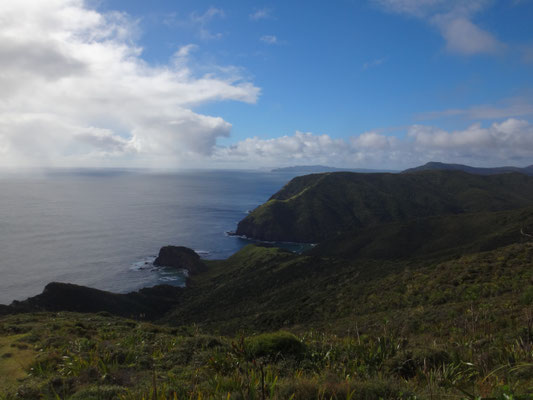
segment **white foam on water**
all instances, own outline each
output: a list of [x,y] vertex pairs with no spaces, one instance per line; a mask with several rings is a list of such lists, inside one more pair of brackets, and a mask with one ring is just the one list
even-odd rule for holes
[[164,267],[159,271],[160,275],[158,280],[162,282],[180,282],[178,286],[174,284],[174,286],[186,287],[186,280],[188,276],[188,271],[183,269],[169,269]]
[[210,253],[210,251],[204,250],[194,250],[196,253],[202,257],[203,256],[209,255]]
[[157,270],[158,268],[153,264],[157,256],[148,256],[144,257],[138,261],[131,264],[130,269],[133,270],[137,271],[146,270]]
[[176,276],[163,276],[158,279],[161,281],[175,281],[180,280],[180,278]]

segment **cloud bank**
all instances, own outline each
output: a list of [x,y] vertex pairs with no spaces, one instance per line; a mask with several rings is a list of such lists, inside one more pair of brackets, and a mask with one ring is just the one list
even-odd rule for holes
[[[122,13],[103,14],[88,8],[82,0],[51,0],[46,2],[29,0],[10,0],[0,2],[0,88],[0,166],[46,166],[101,165],[177,166],[184,157],[195,155],[210,155],[218,137],[229,136],[231,124],[219,117],[200,114],[192,110],[196,106],[209,102],[228,100],[255,103],[261,90],[239,76],[235,68],[221,68],[201,76],[196,76],[189,66],[188,60],[195,47],[191,45],[178,50],[168,65],[152,66],[141,59],[142,49],[134,43],[138,34],[135,22]],[[219,14],[212,11],[207,18]]]
[[298,132],[291,136],[284,136],[272,139],[249,138],[229,147],[218,147],[212,158],[226,163],[251,164],[258,166],[321,164],[344,167],[362,167],[384,169],[394,168],[401,169],[410,167],[434,160],[464,163],[482,166],[517,165],[525,166],[531,164],[533,159],[533,126],[526,120],[510,118],[502,122],[493,123],[485,128],[478,122],[463,130],[447,131],[429,125],[413,125],[407,128],[404,136],[387,135],[376,132],[368,132],[346,139],[336,139],[326,135]]

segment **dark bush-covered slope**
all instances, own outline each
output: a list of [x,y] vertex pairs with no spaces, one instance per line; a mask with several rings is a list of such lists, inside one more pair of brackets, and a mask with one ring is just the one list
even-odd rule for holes
[[323,242],[312,249],[308,254],[325,257],[333,257],[346,260],[359,259],[386,259],[390,260],[440,258],[452,257],[464,254],[490,250],[500,247],[519,242],[527,238],[527,233],[533,231],[533,206],[521,209],[495,212],[469,213],[447,216],[440,216],[416,219],[405,222],[398,222],[374,226],[344,233]]
[[265,203],[257,208],[239,223],[236,233],[255,239],[270,241],[319,242],[345,232],[386,223],[401,222],[433,216],[508,210],[533,205],[533,177],[513,173],[489,176],[473,175],[458,171],[423,171],[409,174],[362,174],[341,172],[309,175],[295,178]]

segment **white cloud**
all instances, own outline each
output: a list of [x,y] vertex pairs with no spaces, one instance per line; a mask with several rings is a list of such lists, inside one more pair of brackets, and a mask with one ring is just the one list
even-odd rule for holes
[[393,137],[388,137],[384,135],[373,132],[366,132],[358,136],[352,138],[351,141],[353,147],[358,149],[362,149],[385,150],[391,148],[395,141],[397,140]]
[[257,21],[256,20],[268,19],[273,18],[271,14],[272,10],[267,8],[263,8],[257,10],[249,15],[249,19]]
[[527,121],[510,118],[500,123],[494,123],[484,129],[478,122],[463,130],[448,132],[437,128],[418,125],[412,126],[408,131],[408,137],[413,139],[413,149],[419,152],[426,152],[437,157],[462,157],[466,159],[481,160],[491,160],[495,163],[502,162],[510,162],[521,159],[530,160],[533,155],[533,126]]
[[530,165],[533,158],[533,127],[528,121],[511,118],[499,123],[494,123],[486,127],[476,123],[464,129],[449,132],[432,126],[414,125],[408,128],[405,137],[400,137],[373,132],[368,132],[345,139],[334,139],[330,135],[296,132],[291,136],[284,136],[271,139],[249,138],[228,147],[218,147],[211,157],[212,161],[233,166],[265,166],[322,164],[345,167],[358,167],[382,169],[401,169],[432,161],[456,162],[482,166],[513,165]]
[[279,42],[277,37],[273,35],[265,35],[261,36],[260,40],[263,41],[263,42],[271,45],[278,44]]
[[212,33],[208,28],[209,23],[216,18],[224,18],[225,14],[223,10],[219,8],[211,7],[202,14],[194,12],[189,16],[190,21],[192,25],[197,27],[200,38],[204,40],[217,39],[222,38],[222,33]]
[[484,9],[490,2],[486,0],[374,0],[380,7],[389,12],[404,14],[423,19],[438,29],[446,42],[446,50],[450,52],[464,55],[485,54],[496,54],[504,49],[505,45],[488,32],[472,22],[474,14]]
[[272,139],[248,138],[232,146],[218,148],[213,155],[213,159],[220,162],[238,164],[245,164],[257,166],[270,166],[294,164],[313,164],[320,163],[341,166],[372,165],[386,157],[386,152],[393,158],[395,153],[391,150],[391,144],[396,142],[396,138],[384,136],[374,132],[369,132],[346,140],[333,138],[326,134],[318,135],[311,133],[305,133],[297,131],[293,136],[284,136]]
[[449,52],[467,55],[486,53],[487,54],[494,54],[500,52],[505,46],[489,33],[483,30],[474,24],[467,18],[448,15],[446,16],[438,16],[434,18],[434,21],[441,31],[442,35],[446,41],[446,48]]
[[[151,66],[141,58],[142,49],[134,43],[138,34],[134,21],[119,13],[103,14],[87,8],[82,0],[54,0],[43,2],[28,0],[8,0],[0,3],[0,63],[2,69],[0,79],[0,165],[99,165],[103,161],[124,165],[167,163],[174,166],[181,158],[196,154],[210,154],[218,137],[229,136],[231,125],[220,118],[194,113],[192,107],[211,101],[233,100],[254,103],[259,95],[259,89],[244,79],[236,68],[215,68],[203,75],[195,74],[188,61],[196,45],[187,45],[178,50],[167,65]],[[201,21],[220,15],[220,11],[214,9],[196,18]]]

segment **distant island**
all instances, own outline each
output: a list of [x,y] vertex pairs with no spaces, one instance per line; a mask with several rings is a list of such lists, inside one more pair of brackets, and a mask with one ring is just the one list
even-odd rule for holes
[[400,170],[378,169],[352,168],[344,168],[319,165],[300,165],[277,168],[270,170],[274,173],[290,173],[299,175],[320,173],[333,172],[377,173],[409,173],[428,170],[440,170],[461,171],[478,175],[491,175],[515,172],[529,175],[533,175],[533,165],[522,167],[509,166],[497,167],[477,167],[466,165],[431,161],[426,164],[401,171]]
[[366,169],[361,168],[357,169],[349,168],[342,168],[319,165],[300,165],[298,166],[292,166],[272,169],[271,172],[278,173],[310,174],[313,173],[336,172],[348,172],[367,173],[398,172],[400,171],[390,170]]

